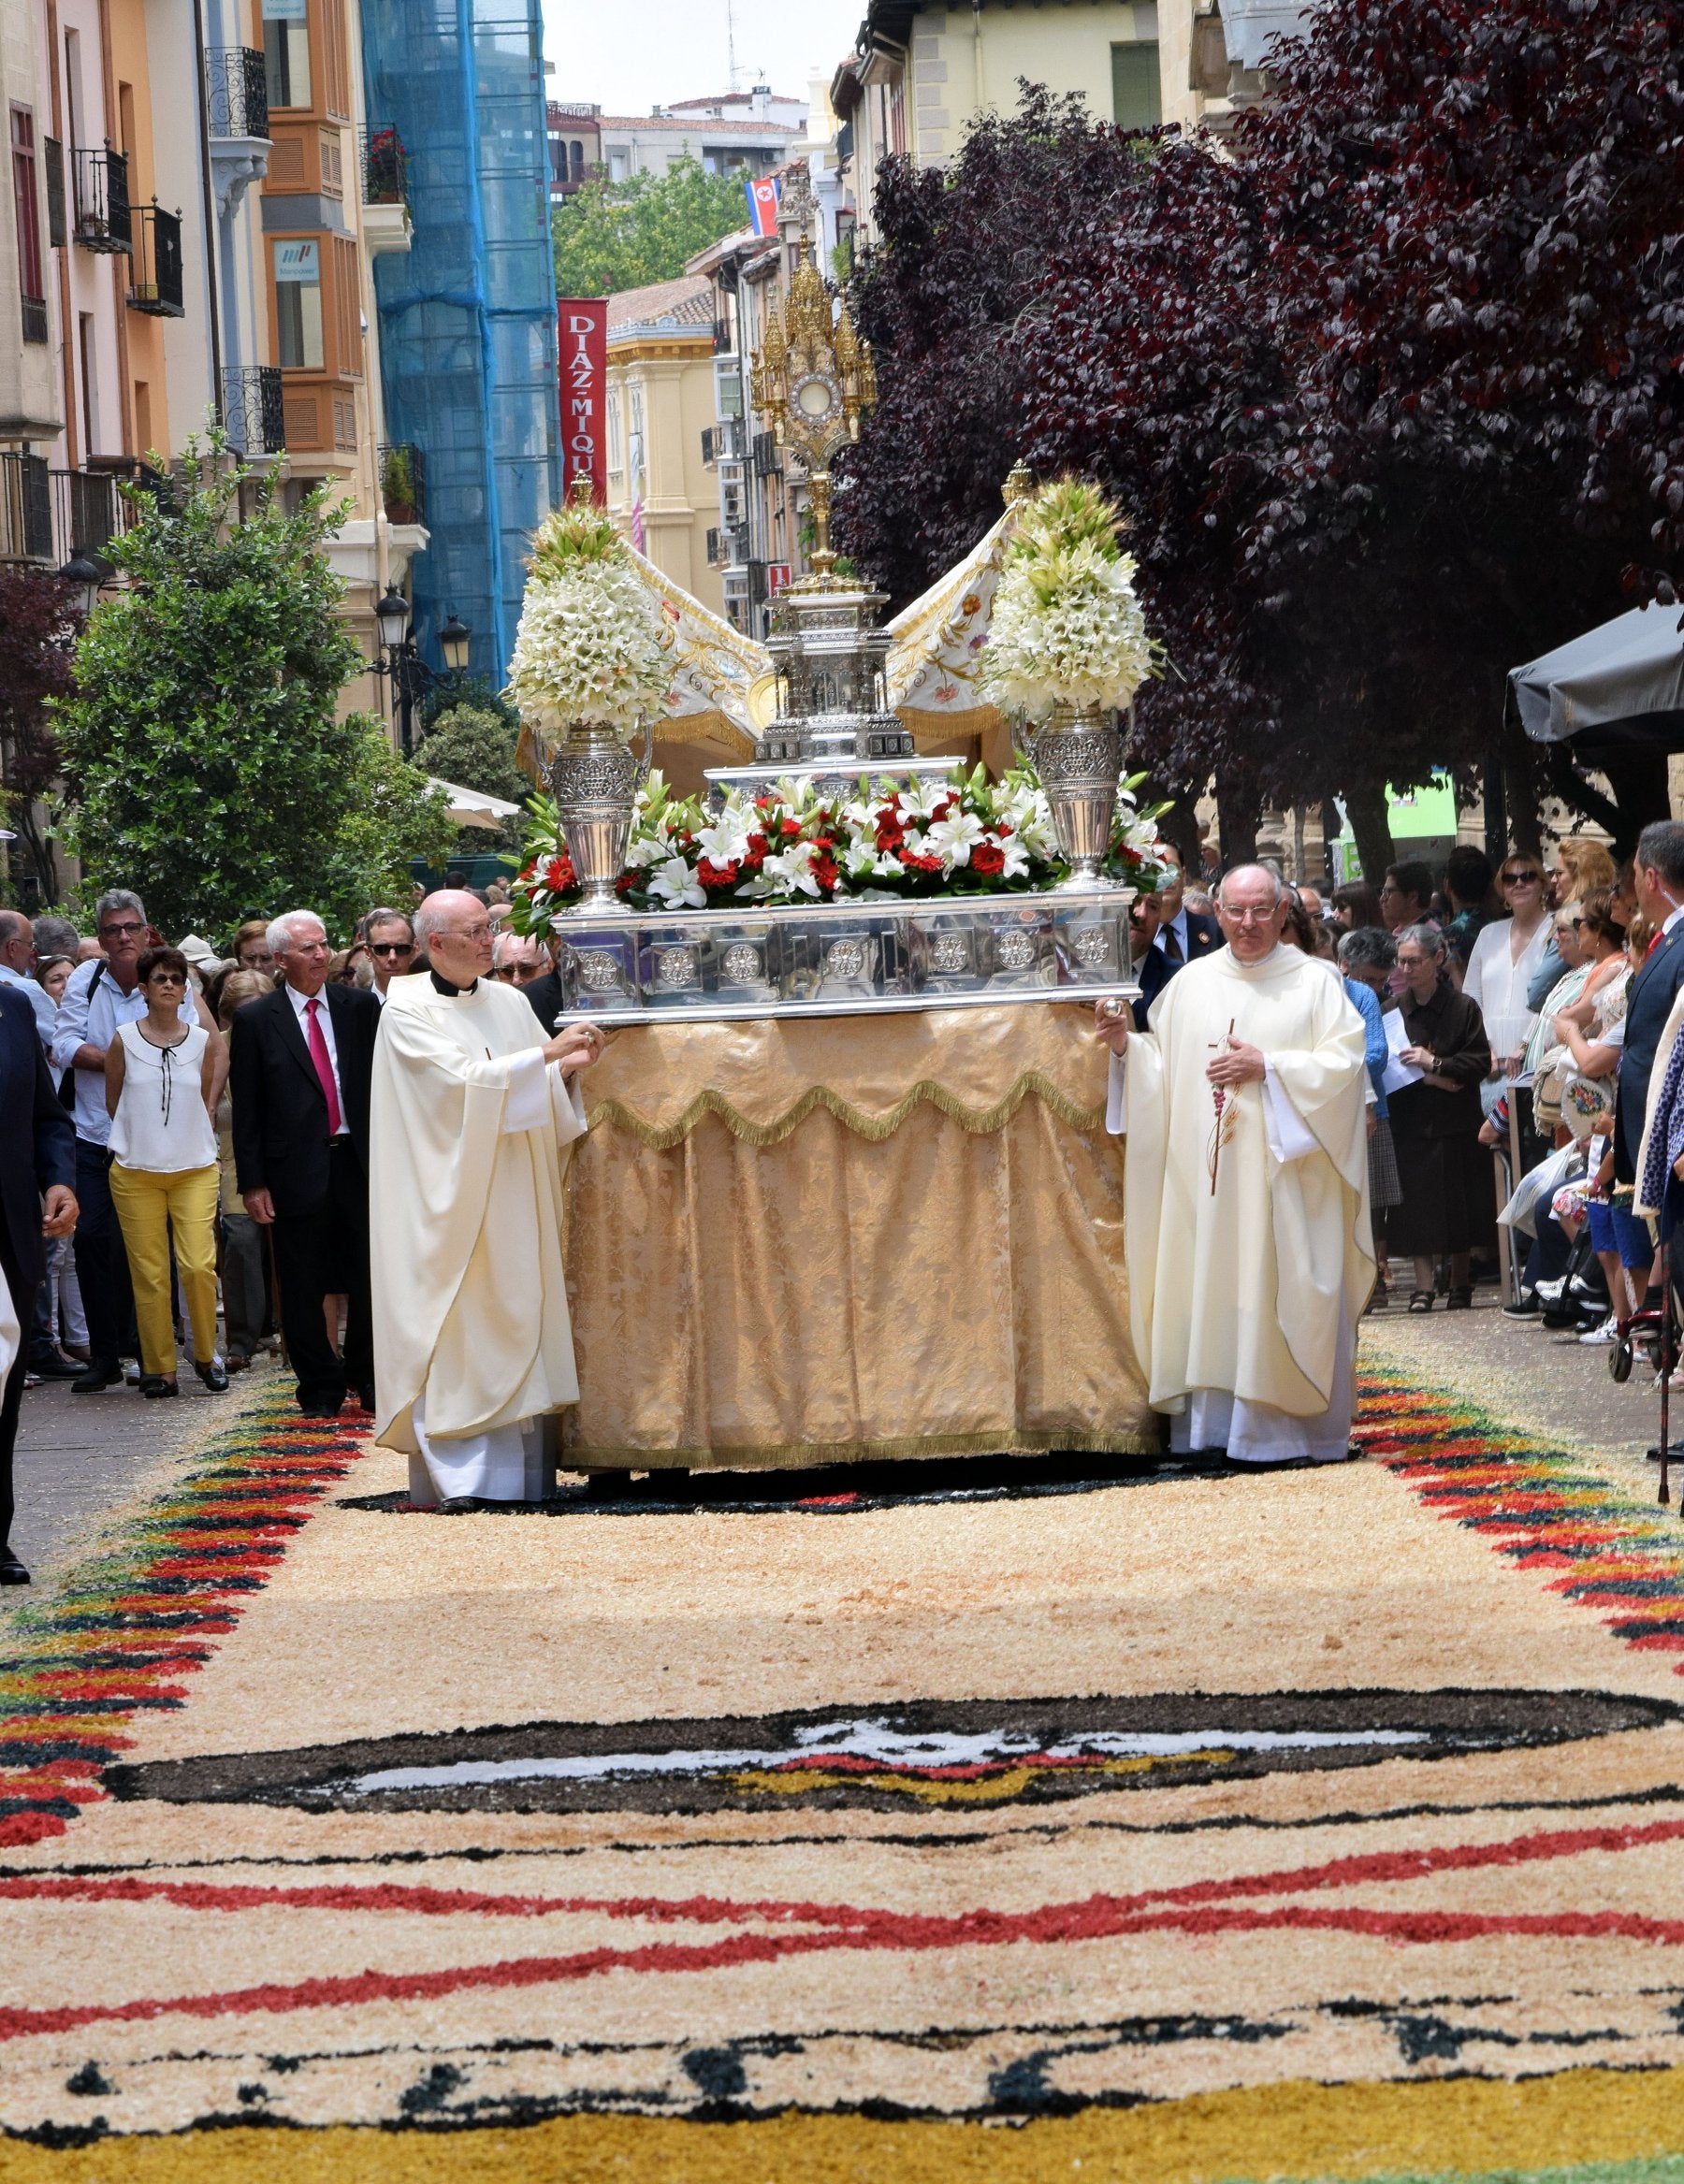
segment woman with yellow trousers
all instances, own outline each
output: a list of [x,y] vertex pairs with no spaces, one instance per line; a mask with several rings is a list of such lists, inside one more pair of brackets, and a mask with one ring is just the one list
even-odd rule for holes
[[148,1014],[119,1028],[106,1057],[106,1103],[111,1118],[109,1183],[129,1262],[142,1358],[141,1394],[151,1398],[178,1395],[170,1270],[171,1234],[181,1287],[192,1326],[196,1372],[210,1391],[225,1392],[229,1381],[216,1345],[215,1223],[219,1179],[217,1142],[212,1120],[228,1064],[222,1034],[182,1020],[178,1011],[188,983],[187,961],[176,947],[153,947],[143,951],[136,966]]

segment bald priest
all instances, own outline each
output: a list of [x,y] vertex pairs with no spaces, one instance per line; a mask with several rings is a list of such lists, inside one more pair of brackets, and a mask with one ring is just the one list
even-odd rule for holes
[[1226,946],[1187,964],[1153,1003],[1147,1034],[1130,1034],[1126,1004],[1099,1004],[1098,1034],[1112,1051],[1109,1127],[1125,1131],[1125,1221],[1132,1327],[1154,1408],[1168,1415],[1174,1453],[1220,1452],[1242,1465],[1341,1461],[1350,1450],[1355,1330],[1375,1278],[1368,1188],[1364,1029],[1333,967],[1283,942],[1285,893],[1273,873],[1253,864],[1226,875],[1215,905]]
[[560,1248],[562,1167],[586,1121],[573,1077],[601,1050],[602,1035],[594,1026],[567,1026],[548,1039],[521,991],[491,980],[492,933],[485,904],[463,890],[439,890],[422,903],[414,922],[432,972],[391,982],[375,1048],[370,1131],[371,1274],[378,1442],[409,1454],[412,1499],[454,1510],[542,1497],[553,1476],[554,1454],[545,1421],[579,1397]]

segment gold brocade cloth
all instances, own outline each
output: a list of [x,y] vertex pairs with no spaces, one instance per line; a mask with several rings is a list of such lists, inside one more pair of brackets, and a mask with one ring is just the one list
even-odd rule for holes
[[1040,1004],[894,1015],[621,1027],[584,1082],[591,1131],[573,1152],[565,1258],[582,1399],[565,1417],[565,1463],[586,1468],[773,1466],[965,1453],[1156,1450],[1160,1440],[1130,1340],[1124,1242],[1122,1144],[1104,1134],[1106,1063],[1086,1005]]

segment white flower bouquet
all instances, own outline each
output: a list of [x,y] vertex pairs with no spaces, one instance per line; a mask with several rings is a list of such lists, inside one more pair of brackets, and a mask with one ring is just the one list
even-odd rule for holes
[[1038,724],[1061,702],[1079,709],[1127,707],[1141,683],[1157,673],[1158,648],[1149,637],[1134,582],[1138,563],[1118,545],[1121,519],[1112,505],[1091,485],[1067,478],[1040,487],[1028,501],[1005,556],[979,677],[980,691],[1010,717]]
[[632,566],[617,533],[602,511],[577,499],[548,516],[535,536],[523,612],[509,671],[509,694],[528,723],[553,743],[576,725],[611,730],[627,739],[649,715],[664,713],[674,673],[662,638],[659,609]]

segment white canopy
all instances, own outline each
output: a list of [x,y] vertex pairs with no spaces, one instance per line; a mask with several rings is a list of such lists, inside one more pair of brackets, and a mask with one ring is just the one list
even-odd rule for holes
[[428,777],[428,788],[443,790],[448,801],[448,817],[456,825],[498,830],[509,819],[519,815],[523,807],[518,803],[436,777]]

